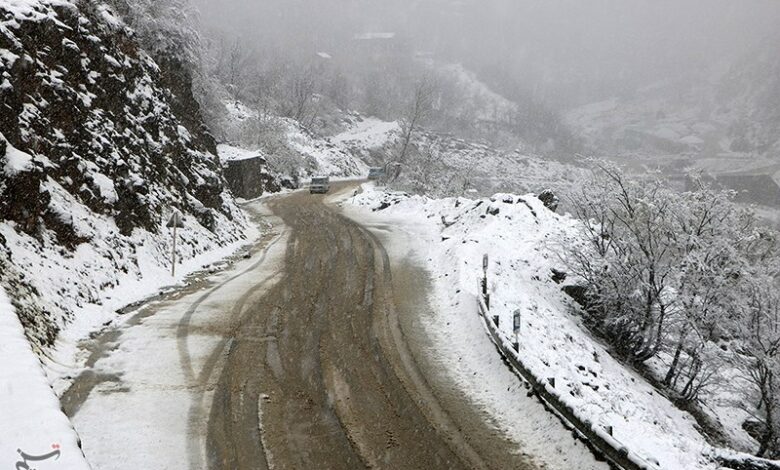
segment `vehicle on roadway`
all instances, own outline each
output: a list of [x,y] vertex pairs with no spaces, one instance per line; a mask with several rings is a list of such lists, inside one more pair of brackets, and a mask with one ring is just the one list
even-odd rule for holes
[[310,182],[309,189],[311,194],[318,193],[325,194],[330,190],[330,186],[329,177],[325,176],[326,177],[313,177]]
[[368,178],[368,180],[378,180],[382,179],[385,175],[385,169],[382,167],[373,167],[369,169]]

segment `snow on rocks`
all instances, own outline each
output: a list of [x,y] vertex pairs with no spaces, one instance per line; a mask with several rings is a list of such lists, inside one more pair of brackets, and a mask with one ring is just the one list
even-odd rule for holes
[[[109,292],[165,269],[170,242],[163,226],[173,207],[183,212],[189,224],[179,248],[183,260],[195,259],[246,242],[247,221],[225,188],[213,138],[203,131],[198,113],[180,109],[198,109],[194,100],[173,107],[174,100],[188,100],[187,95],[176,97],[161,81],[161,70],[134,40],[134,34],[103,6],[92,2],[72,2],[52,0],[15,0],[0,2],[0,80],[10,84],[0,90],[0,175],[0,282],[14,299],[25,330],[37,353],[50,347],[59,332],[70,324],[86,305],[100,305],[108,298],[122,297]],[[135,298],[137,294],[125,292],[124,297]]]
[[[161,69],[135,40],[135,34],[99,2],[76,2],[52,0],[13,0],[0,2],[0,83],[0,102],[5,107],[0,119],[0,284],[13,299],[17,314],[34,351],[44,358],[47,372],[59,393],[67,384],[68,378],[84,358],[75,357],[77,340],[116,318],[116,309],[154,294],[162,287],[183,281],[185,275],[232,254],[256,235],[225,186],[213,138],[204,130],[195,99],[163,84]],[[185,227],[179,231],[177,278],[170,276],[172,239],[164,224],[174,209],[183,212]]]
[[218,144],[218,152],[220,160],[224,163],[232,161],[238,161],[256,158],[265,156],[262,151],[252,151],[226,144]]
[[3,168],[4,176],[14,176],[22,172],[28,171],[33,168],[32,160],[32,156],[15,148],[9,143],[5,139],[1,133],[0,135],[0,145],[5,145],[5,162]]
[[[580,323],[575,304],[562,292],[560,284],[553,280],[553,268],[565,272],[557,253],[561,252],[560,244],[578,223],[569,217],[553,213],[534,195],[497,194],[489,199],[472,200],[463,198],[433,199],[401,193],[385,193],[366,184],[364,192],[356,197],[354,204],[373,213],[371,217],[402,226],[415,233],[419,243],[416,249],[424,258],[433,278],[438,297],[437,308],[451,312],[460,304],[474,305],[469,314],[476,315],[477,279],[481,276],[483,255],[488,254],[490,261],[488,273],[492,315],[498,315],[500,328],[506,337],[512,337],[513,312],[520,310],[521,322],[519,360],[541,380],[554,379],[556,393],[581,419],[606,429],[611,428],[614,439],[648,462],[658,461],[660,468],[693,470],[717,468],[708,455],[710,446],[699,432],[693,417],[678,409],[637,374],[616,361],[599,341],[593,338]],[[462,354],[468,354],[468,344],[461,344]],[[463,333],[449,330],[454,339]]]
[[38,358],[32,350],[14,308],[4,290],[0,287],[0,414],[2,421],[0,428],[0,453],[4,468],[60,468],[72,470],[90,469],[79,446],[79,439],[69,421],[61,410],[59,401],[48,383]]

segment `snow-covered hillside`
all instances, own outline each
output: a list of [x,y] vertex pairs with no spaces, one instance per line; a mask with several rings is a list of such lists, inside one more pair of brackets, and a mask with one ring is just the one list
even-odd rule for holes
[[346,148],[358,155],[365,161],[370,161],[372,157],[372,151],[379,151],[397,140],[401,130],[399,125],[396,121],[391,122],[383,121],[374,117],[363,117],[358,114],[352,114],[344,118],[343,131],[328,139],[333,143]]
[[[239,101],[227,100],[222,103],[224,110],[218,123],[222,144],[219,152],[224,152],[223,159],[233,159],[232,155],[246,151],[264,156],[269,164],[269,169],[278,179],[287,178],[298,180],[317,174],[329,175],[335,177],[352,177],[366,175],[367,166],[363,159],[362,149],[372,144],[364,139],[378,138],[371,130],[364,127],[350,125],[352,119],[347,119],[344,133],[330,139],[315,134],[295,120],[261,113]],[[394,125],[376,120],[367,120],[377,123],[389,132]]]
[[460,106],[451,111],[474,117],[477,121],[494,122],[501,122],[509,120],[518,109],[518,104],[514,103],[492,90],[473,73],[461,64],[448,64],[440,66],[441,71],[453,80],[458,96],[457,102]]
[[777,53],[778,36],[768,39],[755,50],[751,51],[724,73],[716,73],[708,77],[703,77],[694,84],[671,80],[659,82],[627,94],[596,103],[589,104],[567,111],[566,122],[596,153],[644,157],[663,166],[674,163],[661,157],[686,158],[686,165],[715,172],[727,171],[763,171],[763,167],[777,163],[776,157],[780,147],[780,118],[777,113],[779,103],[780,57]]
[[[583,168],[539,155],[528,153],[521,149],[503,150],[483,141],[476,142],[446,134],[420,131],[414,137],[408,163],[402,168],[400,177],[391,185],[398,189],[420,194],[427,194],[435,197],[461,195],[487,195],[499,192],[539,192],[549,187],[561,193],[570,191],[577,187],[578,181],[586,172]],[[393,148],[384,148],[381,152],[392,155]]]
[[[553,270],[566,271],[560,256],[563,251],[561,245],[578,225],[575,219],[553,213],[534,195],[497,194],[489,199],[448,198],[438,199],[381,191],[368,184],[353,202],[372,218],[410,232],[417,241],[413,250],[431,272],[436,294],[435,300],[441,319],[434,327],[453,341],[464,336],[462,329],[471,327],[458,311],[460,305],[472,305],[476,316],[476,297],[484,253],[490,258],[488,274],[492,313],[498,315],[500,327],[507,337],[512,337],[513,312],[521,311],[521,321],[519,358],[536,376],[544,380],[553,378],[563,400],[582,418],[605,428],[612,427],[614,438],[651,464],[657,462],[662,469],[714,469],[719,467],[711,458],[712,448],[700,431],[693,417],[677,408],[639,375],[613,358],[606,347],[589,334],[576,313],[578,308],[553,278]],[[461,355],[468,355],[471,348],[469,344],[454,345]],[[472,377],[461,377],[468,383]]]
[[136,44],[132,32],[101,3],[54,0],[11,0],[0,3],[0,118],[0,283],[10,293],[27,335],[39,352],[53,345],[61,331],[76,321],[80,331],[110,319],[116,308],[152,293],[161,285],[172,281],[168,272],[172,239],[164,226],[175,207],[184,214],[184,227],[178,247],[181,275],[230,252],[249,237],[245,217],[225,189],[214,141],[204,129],[191,95],[174,95],[161,84],[162,69]]

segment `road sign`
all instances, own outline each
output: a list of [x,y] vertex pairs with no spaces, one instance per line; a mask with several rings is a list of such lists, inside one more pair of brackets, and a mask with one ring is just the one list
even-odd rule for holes
[[521,311],[522,310],[518,309],[514,311],[513,318],[513,330],[516,335],[519,334],[521,326]]
[[182,214],[178,211],[174,211],[166,225],[167,228],[184,228],[183,219]]

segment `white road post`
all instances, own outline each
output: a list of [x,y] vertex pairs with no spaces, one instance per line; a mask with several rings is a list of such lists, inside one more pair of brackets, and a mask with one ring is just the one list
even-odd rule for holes
[[483,273],[482,294],[485,300],[486,306],[490,309],[490,296],[488,292],[488,284],[487,271],[489,263],[489,259],[487,254],[483,254]]
[[171,269],[172,277],[175,277],[176,259],[177,230],[179,228],[184,228],[182,214],[178,210],[174,209],[173,213],[170,218],[166,225],[166,227],[173,229],[173,245],[171,261],[172,266]]
[[176,253],[177,231],[177,226],[178,225],[174,224],[173,229],[173,239],[172,260],[172,277],[176,278],[175,277],[176,259]]
[[513,330],[515,337],[515,342],[514,346],[516,351],[519,352],[519,338],[521,327],[521,309],[515,309],[513,316]]

